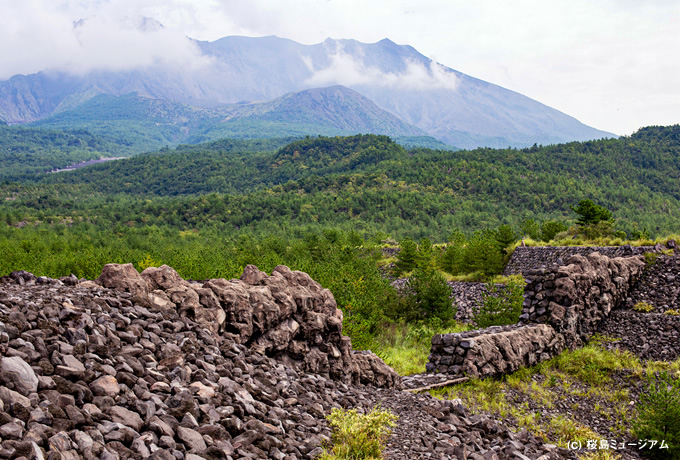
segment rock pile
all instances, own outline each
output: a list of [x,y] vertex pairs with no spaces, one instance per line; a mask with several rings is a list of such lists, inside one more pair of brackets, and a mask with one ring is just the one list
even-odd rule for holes
[[[332,297],[306,276],[280,267],[270,278],[251,266],[240,280],[213,280],[200,284],[188,283],[166,267],[135,274],[126,266],[108,266],[98,282],[117,286],[116,290],[70,278],[54,280],[16,272],[0,281],[0,458],[19,459],[136,458],[183,460],[253,458],[289,459],[314,458],[332,435],[323,417],[334,407],[369,409],[378,403],[400,415],[397,433],[389,441],[388,458],[473,458],[477,459],[574,458],[573,454],[546,444],[525,434],[516,434],[484,417],[466,417],[462,405],[404,392],[396,388],[394,377],[374,355],[345,353],[337,344],[340,356],[318,342],[318,333],[326,339],[336,332]],[[295,351],[303,342],[316,357],[310,361]]]
[[281,266],[276,267],[270,276],[251,265],[246,267],[240,280],[213,279],[201,284],[184,281],[175,270],[165,265],[159,268],[151,267],[139,274],[131,264],[107,264],[96,282],[103,286],[131,293],[133,301],[159,310],[176,309],[181,316],[190,318],[203,325],[213,333],[223,336],[294,368],[345,382],[364,383],[391,386],[401,383],[398,375],[373,354],[352,358],[350,339],[341,333],[343,316],[330,291],[323,288],[307,274]]

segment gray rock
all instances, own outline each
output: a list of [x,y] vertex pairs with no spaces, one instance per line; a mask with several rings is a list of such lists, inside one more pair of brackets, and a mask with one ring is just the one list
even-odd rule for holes
[[23,395],[27,396],[31,393],[37,392],[39,382],[34,371],[29,364],[19,357],[3,357],[0,361],[0,379],[6,384],[12,384],[15,390]]
[[181,426],[177,428],[177,437],[186,445],[189,450],[196,452],[201,452],[207,448],[206,444],[201,434],[190,428],[186,428]]

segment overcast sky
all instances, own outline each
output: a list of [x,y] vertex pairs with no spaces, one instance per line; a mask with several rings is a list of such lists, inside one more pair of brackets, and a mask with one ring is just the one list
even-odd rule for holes
[[[642,126],[680,124],[680,0],[393,0],[0,0],[0,79],[50,68],[83,72],[96,68],[128,68],[163,61],[181,65],[201,66],[201,58],[185,36],[210,41],[229,35],[261,36],[276,35],[307,44],[319,43],[328,37],[355,39],[369,44],[387,37],[399,44],[407,44],[448,67],[523,94],[573,116],[590,126],[620,134],[629,134]],[[167,28],[154,34],[141,34],[137,29],[140,17],[153,17]]]

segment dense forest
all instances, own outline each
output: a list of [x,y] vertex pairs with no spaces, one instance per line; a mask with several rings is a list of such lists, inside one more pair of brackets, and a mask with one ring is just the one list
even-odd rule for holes
[[213,228],[232,233],[246,231],[256,234],[286,234],[295,228],[334,228],[358,232],[367,238],[379,232],[400,239],[407,235],[417,240],[424,236],[443,243],[454,229],[467,233],[509,225],[518,231],[524,221],[557,219],[569,224],[576,218],[569,206],[587,197],[614,211],[618,229],[628,234],[644,228],[652,236],[673,232],[680,217],[680,140],[680,126],[644,128],[630,137],[520,149],[481,149],[455,152],[417,148],[408,150],[384,136],[362,135],[342,138],[310,137],[292,142],[288,139],[250,140],[224,140],[195,146],[187,145],[60,174],[41,175],[4,185],[0,190],[4,198],[0,211],[6,222],[56,222],[84,220],[109,227],[124,223],[128,226],[167,225],[182,230]]
[[75,130],[63,131],[59,130],[35,129],[20,127],[10,127],[0,123],[0,184],[4,181],[24,181],[33,182],[44,172],[65,167],[77,163],[102,157],[125,156],[120,152],[119,145],[106,139],[92,134],[86,130]]

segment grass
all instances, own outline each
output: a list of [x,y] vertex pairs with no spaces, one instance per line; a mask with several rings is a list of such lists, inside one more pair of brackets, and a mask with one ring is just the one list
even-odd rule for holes
[[389,323],[383,325],[381,332],[377,338],[379,348],[378,355],[400,375],[408,375],[425,372],[425,368],[431,348],[431,340],[434,335],[447,333],[462,332],[469,329],[469,326],[457,323],[447,326],[428,325],[427,323],[408,324],[404,323]]
[[326,417],[332,429],[332,436],[333,444],[322,452],[318,459],[325,460],[364,459],[369,460],[373,459],[377,460],[382,459],[382,451],[385,442],[391,431],[396,424],[397,416],[388,411],[382,410],[378,407],[374,407],[369,413],[363,414],[354,409],[348,410],[332,409],[331,413]]
[[[528,238],[524,240],[525,246],[620,246],[628,244],[632,246],[653,246],[659,243],[665,246],[668,241],[672,239],[680,241],[680,234],[673,234],[653,239],[646,238],[634,240],[623,239],[618,237],[602,237],[594,239],[577,238],[573,240],[573,230],[568,237],[552,240],[549,242],[539,241]],[[521,239],[511,246],[512,250],[521,245]]]
[[568,442],[580,442],[583,448],[580,458],[594,460],[614,460],[622,458],[614,451],[605,449],[585,450],[587,440],[609,439],[606,433],[599,434],[574,416],[561,415],[557,416],[543,415],[544,411],[573,399],[572,410],[587,406],[599,417],[610,421],[611,433],[623,438],[631,436],[632,421],[636,418],[637,405],[633,405],[630,389],[621,385],[620,379],[614,384],[613,375],[617,373],[633,381],[640,381],[665,370],[680,379],[680,359],[673,362],[642,362],[631,353],[617,350],[606,350],[602,344],[617,340],[609,337],[595,336],[592,341],[581,349],[566,351],[552,359],[530,368],[522,369],[501,379],[474,379],[459,385],[431,390],[432,395],[439,398],[461,398],[473,414],[483,412],[505,420],[517,430],[524,428],[548,442],[564,447],[569,447]]
[[572,376],[588,384],[595,385],[608,382],[613,371],[627,369],[639,369],[641,366],[639,359],[630,352],[623,352],[618,350],[610,351],[604,349],[598,344],[590,343],[582,348],[565,352],[541,365],[547,366]]
[[639,312],[650,312],[654,310],[656,308],[649,303],[647,302],[641,301],[637,303],[636,303],[634,307],[633,308],[634,311]]

